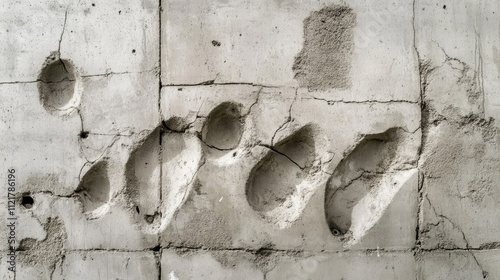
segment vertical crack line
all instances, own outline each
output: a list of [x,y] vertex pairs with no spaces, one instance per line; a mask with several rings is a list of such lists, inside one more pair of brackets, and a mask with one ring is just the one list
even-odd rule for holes
[[420,229],[423,224],[423,212],[422,214],[423,208],[422,206],[423,202],[424,173],[419,170],[418,171],[418,195],[417,200],[418,198],[417,205],[417,217],[416,234],[415,249],[419,249],[421,246],[421,234]]
[[61,58],[61,45],[66,26],[68,12],[69,6],[68,6],[65,11],[65,16],[62,31],[59,39],[58,48],[57,55],[58,53],[59,60],[63,67],[63,69],[67,72],[65,73],[69,73],[69,72],[64,62]]
[[278,128],[274,133],[271,139],[271,145],[269,146],[273,146],[275,145],[274,141],[276,136],[278,132],[282,130],[291,122],[292,122],[292,109],[294,104],[297,99],[298,95],[298,89],[295,89],[295,95],[294,99],[291,103],[288,112],[288,116],[285,122],[278,127]]
[[482,265],[480,264],[475,255],[470,249],[467,249],[467,251],[469,251],[473,258],[476,264],[479,268],[481,271],[483,278],[484,279],[488,278],[489,273],[483,269]]
[[484,69],[482,54],[482,49],[481,36],[476,29],[476,27],[474,27],[475,33],[475,52],[477,64],[476,67],[478,68],[476,69],[477,75],[477,81],[480,93],[481,93],[482,97],[482,104],[483,118],[486,118],[485,98],[484,85],[484,73],[483,69]]
[[416,23],[416,0],[414,0],[413,3],[413,16],[412,20],[413,36],[413,46],[417,59],[417,68],[419,75],[419,81],[420,97],[420,101],[422,107],[423,101],[423,92],[422,85],[421,80],[422,82],[421,62],[421,57],[417,47]]
[[158,66],[159,67],[158,72],[158,111],[160,115],[160,123],[162,118],[161,99],[162,77],[162,0],[157,0],[159,1],[158,10],[158,19],[159,23],[158,30],[158,59],[159,63]]
[[[65,33],[66,24],[67,20],[68,11],[69,7],[67,7],[65,11],[65,16],[64,20],[63,27],[60,37],[58,47],[58,53],[60,56],[61,45],[64,33]],[[64,64],[63,65],[64,67]]]
[[[158,104],[159,122],[161,125],[163,116],[162,115],[161,100],[162,78],[162,0],[158,0],[158,58]],[[162,209],[163,203],[163,166],[162,162],[163,150],[163,136],[164,132],[163,129],[160,129],[159,146],[159,197],[158,210],[160,222],[163,217]],[[160,247],[159,257],[157,265],[158,265],[158,279],[161,280],[162,279],[161,270],[161,256],[162,252],[161,247],[161,235],[162,234],[158,233],[158,244]]]
[[163,140],[163,135],[165,132],[164,133],[163,129],[159,129],[159,147],[157,159],[159,166],[159,191],[158,195],[159,197],[159,201],[157,207],[157,213],[161,214],[160,215],[160,219],[162,216],[162,210],[161,212],[162,206],[163,186],[163,163],[162,157],[163,155],[163,144],[162,146]]
[[158,252],[154,252],[154,255],[156,263],[158,275],[158,278],[156,279],[160,280],[162,279],[161,264],[162,253],[162,249],[160,245],[160,248]]
[[84,128],[84,124],[82,115],[79,108],[75,108],[79,117],[81,125],[81,131],[85,131]]
[[[261,94],[264,88],[263,86],[260,86],[259,91],[258,89],[257,96],[255,102],[250,105],[248,111],[241,117],[246,117],[251,114],[253,107],[259,102]],[[201,108],[201,105],[200,108],[199,107],[198,111],[198,113]],[[203,106],[203,103],[202,104]]]
[[[416,65],[418,73],[420,116],[420,121],[421,137],[419,150],[418,152],[417,167],[419,175],[418,180],[417,222],[415,230],[416,231],[415,240],[415,254],[416,264],[418,268],[420,262],[421,246],[420,238],[421,238],[420,227],[423,217],[422,213],[423,209],[424,186],[425,174],[420,170],[421,160],[421,156],[423,152],[425,138],[424,135],[426,132],[426,126],[425,119],[423,116],[425,108],[424,94],[424,88],[422,82],[423,81],[421,56],[417,47],[416,15],[416,0],[413,0],[412,7],[413,12],[412,17],[413,39],[413,47],[416,58]],[[421,278],[418,274],[416,278]]]

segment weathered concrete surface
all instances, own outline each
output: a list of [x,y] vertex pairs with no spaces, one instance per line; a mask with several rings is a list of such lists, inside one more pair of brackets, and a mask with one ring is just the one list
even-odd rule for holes
[[[487,249],[494,248],[500,239],[496,223],[492,222],[498,214],[498,201],[500,195],[498,191],[499,145],[500,137],[494,107],[497,90],[490,86],[498,79],[498,69],[486,70],[485,65],[494,61],[492,58],[488,59],[498,34],[491,34],[490,26],[499,20],[491,3],[484,3],[480,5],[464,5],[465,2],[439,7],[428,1],[422,1],[415,6],[419,20],[416,26],[417,44],[421,60],[422,96],[423,100],[422,125],[424,136],[421,159],[421,169],[423,173],[422,187],[420,239],[423,248],[430,249],[438,248],[449,249]],[[435,25],[431,23],[438,19],[443,24]],[[449,36],[450,32],[467,36]]]
[[[192,182],[184,207],[177,212],[170,226],[162,235],[162,243],[197,247],[258,248],[269,246],[276,249],[293,250],[341,250],[343,242],[363,248],[375,248],[382,246],[393,249],[413,248],[415,236],[418,184],[416,168],[417,154],[420,138],[418,122],[420,111],[417,105],[405,103],[391,105],[392,115],[379,115],[389,107],[385,103],[365,104],[352,104],[340,102],[329,105],[327,101],[303,97],[292,90],[281,90],[257,87],[217,86],[199,87],[168,87],[163,89],[162,96],[168,96],[162,108],[166,119],[185,117],[184,123],[194,123],[185,133],[195,133],[203,128],[199,121],[209,122],[211,102],[221,100],[240,103],[245,128],[239,144],[235,149],[225,150],[203,145],[206,155]],[[325,200],[324,190],[329,186],[335,168],[345,153],[354,148],[362,135],[381,133],[392,127],[400,127],[408,139],[400,141],[397,156],[390,167],[391,172],[380,179],[391,184],[392,188],[385,189],[382,184],[374,186],[371,193],[365,197],[366,207],[360,202],[357,215],[353,214],[353,222],[357,227],[352,238],[343,239],[332,235],[325,221],[325,210],[330,202]],[[359,131],[348,131],[346,122],[333,125],[320,121],[326,119],[363,119],[358,124]],[[392,199],[380,204],[376,212],[370,204],[377,200],[378,195],[401,196],[405,203],[401,204]],[[287,139],[299,132],[311,138],[310,149]],[[400,217],[399,227],[395,227],[392,220],[387,220],[387,224],[377,223],[384,213],[390,216],[393,211]],[[196,108],[195,113],[177,106],[176,101],[182,98],[189,108]],[[259,168],[268,161],[272,161],[272,170]],[[370,237],[370,233],[388,235],[387,239]],[[278,144],[284,139],[290,143],[288,148]],[[361,106],[365,109],[359,111],[348,109]],[[260,180],[256,186],[253,175]],[[299,180],[295,179],[297,172],[301,173]]]
[[214,251],[206,252],[202,251],[185,249],[167,250],[162,251],[162,257],[161,261],[162,267],[162,279],[264,279],[264,273],[258,269],[255,262],[256,256],[248,252],[238,251]]
[[41,1],[27,5],[20,4],[17,0],[3,1],[0,11],[1,25],[0,41],[4,42],[0,55],[3,59],[0,68],[0,82],[17,82],[36,81],[39,70],[36,66],[41,66],[50,52],[58,51],[62,59],[70,59],[83,75],[102,75],[108,73],[137,72],[148,71],[159,67],[158,55],[159,51],[158,36],[159,29],[158,8],[156,1],[149,0],[131,3],[126,3],[116,0],[100,3],[96,1],[79,1],[57,0]]
[[[499,8],[495,1],[439,3],[431,0],[390,2],[362,1],[209,1],[148,0],[135,3],[53,0],[30,4],[10,1],[0,4],[0,77],[0,178],[0,220],[0,279],[497,279],[500,239],[498,217],[500,153],[499,102]],[[8,271],[10,220],[15,217],[16,273]],[[15,191],[8,190],[9,169],[15,169]]]
[[422,256],[422,261],[419,270],[419,275],[424,279],[496,279],[500,276],[499,265],[499,259],[498,250],[483,251],[474,251],[438,252],[427,253]]
[[[345,43],[332,48],[340,52],[325,53],[326,49],[318,42],[314,43],[314,38],[308,37],[307,20],[321,22],[322,8],[333,5],[340,5],[341,1],[332,0],[311,2],[289,1],[206,1],[202,3],[196,0],[188,1],[166,0],[162,2],[162,28],[162,81],[164,85],[195,84],[210,81],[217,83],[248,83],[281,86],[297,86],[302,79],[295,79],[297,73],[293,70],[297,57],[307,53],[324,52],[324,58],[333,62],[339,59],[331,58],[344,51]],[[399,4],[359,1],[351,1],[348,8],[352,9],[352,15],[348,21],[348,25],[355,25],[350,36],[346,36],[354,47],[341,60],[346,68],[343,77],[351,81],[338,88],[310,86],[311,90],[324,89],[323,96],[334,99],[364,100],[368,99],[387,100],[407,100],[416,101],[418,97],[418,66],[413,49],[412,1],[397,2]],[[337,37],[333,32],[316,36],[325,41],[333,41],[344,36]],[[321,76],[324,71],[315,66],[303,70],[312,70]],[[327,72],[334,71],[331,75],[322,75],[335,80],[336,67],[331,67]],[[313,59],[308,62],[316,63],[321,58]],[[313,48],[308,50],[308,40]],[[315,27],[311,26],[313,32]]]
[[368,253],[360,252],[350,252],[330,254],[324,253],[309,254],[305,253],[279,252],[272,252],[258,251],[253,253],[242,251],[203,251],[175,249],[162,252],[162,279],[281,279],[398,279],[407,277],[412,279],[416,278],[416,269],[415,260],[411,252],[403,253],[372,252]]
[[55,270],[53,275],[53,279],[109,279],[113,278],[124,279],[158,279],[159,273],[155,256],[150,252],[74,252],[68,254],[65,259],[61,262]]

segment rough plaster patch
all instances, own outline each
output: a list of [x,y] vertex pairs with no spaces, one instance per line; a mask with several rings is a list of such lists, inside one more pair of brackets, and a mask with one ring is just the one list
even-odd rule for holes
[[19,255],[19,262],[35,267],[37,266],[50,269],[49,273],[45,274],[48,280],[52,274],[57,262],[64,258],[63,250],[64,244],[67,238],[66,230],[61,222],[58,218],[55,219],[49,218],[44,227],[47,236],[41,241],[30,238],[27,238],[20,241],[19,251],[25,251],[27,252]]
[[229,225],[224,216],[218,212],[212,210],[204,209],[191,213],[191,217],[186,217],[189,221],[185,222],[179,221],[179,224],[172,223],[176,227],[180,227],[174,229],[174,235],[186,235],[181,238],[190,240],[184,244],[190,247],[190,245],[201,246],[208,246],[205,244],[210,244],[210,246],[220,247],[229,246],[232,242],[232,237],[229,230]]
[[331,88],[346,89],[351,86],[350,74],[351,68],[351,58],[354,44],[353,37],[353,29],[356,23],[356,16],[351,8],[344,6],[333,5],[314,12],[304,20],[304,43],[303,48],[300,53],[296,56],[293,68],[296,78],[301,86],[306,87],[313,91],[319,90],[323,90]]

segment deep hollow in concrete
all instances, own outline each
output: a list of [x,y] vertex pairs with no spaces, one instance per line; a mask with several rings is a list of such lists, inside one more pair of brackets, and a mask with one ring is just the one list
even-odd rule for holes
[[352,214],[353,208],[370,190],[378,185],[384,173],[388,171],[396,155],[397,150],[403,131],[399,128],[392,128],[379,134],[366,135],[344,159],[339,163],[332,176],[327,183],[325,197],[325,211],[327,222],[332,233],[338,236],[346,234],[349,230],[353,219]]
[[21,205],[23,205],[26,209],[30,209],[32,208],[34,204],[34,200],[30,194],[23,194],[21,200]]
[[110,197],[110,182],[108,176],[107,168],[107,164],[104,160],[93,165],[88,172],[84,175],[75,193],[79,196],[82,202],[84,212],[92,211],[107,203]]
[[306,87],[311,91],[333,88],[346,89],[351,86],[350,75],[352,51],[353,51],[353,30],[356,23],[356,17],[351,8],[344,6],[334,5],[311,13],[311,15],[304,20],[304,44],[302,50],[295,58],[293,69],[295,76],[301,86]]
[[72,106],[77,105],[75,101],[76,83],[76,76],[73,64],[68,60],[60,59],[58,54],[53,53],[47,59],[38,77],[38,86],[41,102],[45,109],[49,111],[60,110],[65,110]]
[[176,132],[183,132],[187,129],[189,125],[184,118],[174,116],[163,122],[163,124],[167,130],[170,130]]
[[154,216],[159,205],[160,193],[159,194],[161,156],[160,151],[160,137],[162,132],[160,126],[149,134],[137,147],[131,154],[125,166],[126,186],[126,192],[135,208],[138,215],[143,215],[145,221],[147,216]]
[[228,150],[236,148],[240,141],[243,130],[243,123],[240,111],[240,105],[230,102],[224,102],[219,105],[210,112],[202,130],[202,140],[208,145],[217,149]]
[[265,216],[272,214],[265,213],[275,209],[283,205],[287,200],[291,196],[297,191],[297,186],[303,182],[308,173],[308,168],[312,163],[314,157],[315,149],[311,127],[307,126],[302,128],[287,138],[281,141],[276,145],[272,149],[254,168],[251,172],[246,188],[246,197],[251,207]]

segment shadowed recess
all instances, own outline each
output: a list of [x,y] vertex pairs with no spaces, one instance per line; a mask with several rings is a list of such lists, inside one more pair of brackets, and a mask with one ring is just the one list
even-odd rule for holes
[[325,211],[327,222],[332,233],[338,236],[346,234],[350,229],[353,217],[352,216],[353,207],[373,188],[378,186],[383,176],[389,169],[396,155],[397,150],[404,131],[399,128],[392,128],[379,134],[366,135],[344,159],[339,163],[332,176],[327,183],[325,197]]
[[240,141],[243,131],[243,124],[242,117],[240,113],[240,105],[230,102],[223,102],[211,111],[207,118],[207,120],[202,130],[202,140],[209,146],[217,149],[228,150],[236,148]]
[[284,205],[289,198],[297,191],[297,186],[304,181],[314,158],[315,148],[311,129],[309,126],[305,126],[273,147],[271,151],[256,165],[252,171],[246,187],[246,194],[248,202],[253,209],[266,215],[273,215],[265,213]]
[[49,111],[60,110],[65,110],[72,106],[76,106],[78,102],[76,101],[75,94],[76,77],[73,64],[68,60],[60,59],[57,54],[52,54],[48,58],[38,77],[38,86],[41,102],[45,109]]
[[126,192],[132,203],[135,207],[137,213],[143,216],[144,221],[151,223],[152,219],[157,213],[160,202],[160,179],[161,151],[160,141],[162,132],[160,126],[149,134],[137,147],[131,154],[125,166],[126,184]]
[[105,204],[109,201],[110,195],[110,184],[108,176],[107,167],[107,162],[101,161],[92,166],[88,172],[84,175],[75,193],[81,198],[84,212],[88,212],[96,209]]

